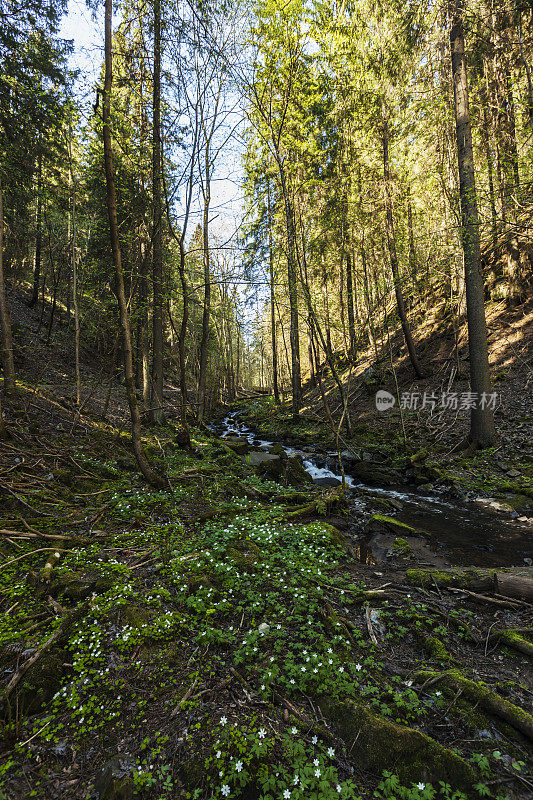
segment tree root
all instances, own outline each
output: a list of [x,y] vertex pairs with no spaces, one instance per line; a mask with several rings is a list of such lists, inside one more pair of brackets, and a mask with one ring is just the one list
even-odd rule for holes
[[429,680],[441,681],[447,686],[455,691],[462,690],[463,694],[473,700],[487,712],[509,724],[533,742],[533,716],[515,705],[502,698],[496,693],[481,684],[467,679],[457,671],[451,670],[440,674],[430,671],[421,671],[416,673],[416,679],[425,682]]
[[506,646],[514,649],[532,658],[533,658],[533,644],[522,636],[521,633],[533,633],[533,629],[525,629],[521,630],[517,629],[505,630],[493,631],[488,639],[491,641],[498,641]]
[[60,640],[67,634],[72,624],[82,618],[90,607],[90,600],[87,600],[73,610],[64,620],[60,626],[36,652],[16,671],[5,688],[2,693],[5,698],[7,698],[27,671],[33,665]]
[[285,509],[284,513],[276,518],[279,521],[290,521],[305,516],[317,514],[321,516],[327,515],[334,507],[345,506],[347,501],[343,491],[336,490],[327,495],[321,495],[311,502],[302,505],[293,510],[290,507]]
[[398,775],[402,781],[445,781],[464,791],[470,791],[474,782],[474,773],[470,766],[459,756],[430,737],[410,727],[398,725],[370,711],[361,704],[349,700],[344,702],[324,700],[319,705],[324,717],[333,722],[358,767],[378,772],[387,769]]

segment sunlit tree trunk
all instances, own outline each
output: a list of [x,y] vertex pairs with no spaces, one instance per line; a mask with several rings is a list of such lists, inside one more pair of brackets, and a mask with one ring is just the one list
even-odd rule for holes
[[394,283],[394,287],[398,311],[406,345],[415,375],[419,378],[423,377],[423,373],[418,361],[406,313],[399,271],[394,228],[389,159],[389,134],[387,121],[384,119],[382,135],[384,176],[386,208],[386,228],[389,256]]
[[352,259],[351,254],[347,248],[346,255],[346,287],[347,305],[349,336],[349,355],[350,359],[354,364],[357,357],[357,341],[355,324],[354,305],[353,277],[352,266]]
[[471,389],[476,397],[475,407],[471,409],[470,441],[476,446],[488,447],[495,443],[496,435],[493,413],[486,401],[491,391],[484,299],[484,288],[481,267],[478,208],[477,204],[474,165],[463,26],[463,0],[457,0],[449,5],[451,24],[450,38],[459,177],[461,210],[461,229],[464,260],[470,363],[470,377]]
[[268,206],[267,210],[268,216],[269,246],[269,267],[270,289],[270,312],[271,334],[272,362],[272,375],[274,399],[276,406],[280,404],[278,377],[277,347],[276,336],[275,301],[274,262],[274,253],[272,227],[272,216],[270,190],[269,184],[267,179],[267,200]]
[[74,340],[75,362],[76,392],[77,404],[79,405],[81,401],[81,385],[80,362],[79,354],[80,352],[80,326],[78,296],[78,273],[76,257],[76,236],[77,232],[76,223],[76,187],[73,174],[72,147],[71,133],[69,130],[69,141],[68,145],[69,161],[69,184],[71,188],[72,215],[71,230],[71,263],[72,285],[72,297],[74,312]]
[[294,213],[291,199],[289,195],[284,166],[280,157],[278,157],[278,165],[284,202],[287,231],[287,254],[288,288],[290,311],[291,374],[292,392],[292,410],[294,419],[298,419],[301,403],[301,378],[300,355],[297,277],[296,240]]

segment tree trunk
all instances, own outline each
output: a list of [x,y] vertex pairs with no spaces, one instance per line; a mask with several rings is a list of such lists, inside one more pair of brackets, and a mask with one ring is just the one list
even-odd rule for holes
[[463,14],[463,0],[456,0],[449,5],[451,21],[450,39],[459,176],[461,212],[461,229],[464,258],[470,364],[470,377],[471,389],[476,398],[475,407],[471,409],[470,440],[478,446],[487,448],[494,443],[496,436],[493,413],[486,401],[491,391],[484,303],[484,290],[480,259],[479,221],[477,205],[466,64],[464,49]]
[[489,197],[491,216],[492,244],[494,251],[497,251],[498,239],[498,228],[494,186],[493,167],[493,162],[490,143],[490,131],[488,109],[488,94],[486,90],[486,84],[483,85],[482,97],[484,101],[482,104],[482,122],[481,129],[483,145],[487,166]]
[[376,362],[378,362],[378,352],[374,329],[372,319],[373,312],[372,303],[372,299],[369,285],[365,246],[365,233],[363,228],[361,246],[361,258],[363,270],[364,292],[367,315],[369,343],[374,351]]
[[51,337],[52,330],[57,304],[57,297],[58,289],[61,279],[61,264],[58,264],[56,271],[54,264],[52,241],[50,224],[48,222],[48,245],[49,259],[52,282],[52,305],[49,320],[46,344],[49,345]]
[[80,336],[80,331],[79,310],[77,293],[78,276],[76,258],[76,188],[73,176],[72,153],[72,146],[70,132],[69,135],[69,181],[72,191],[72,217],[71,240],[72,293],[72,297],[74,312],[74,339],[75,361],[76,390],[77,404],[79,405],[81,401],[81,384],[79,352]]
[[141,423],[135,388],[135,379],[133,367],[131,332],[126,298],[118,232],[112,144],[110,124],[111,90],[113,76],[112,63],[112,0],[105,0],[105,74],[103,104],[103,137],[106,185],[107,190],[106,195],[112,253],[116,274],[116,287],[119,310],[123,349],[125,384],[131,419],[133,448],[140,470],[149,483],[155,486],[165,486],[165,481],[157,475],[143,452],[141,440]]
[[328,356],[331,359],[333,354],[332,348],[331,333],[331,328],[328,297],[327,284],[327,274],[324,256],[322,253],[321,260],[322,282],[322,292],[324,311],[325,337]]
[[272,227],[272,220],[270,190],[269,184],[267,179],[268,224],[269,236],[269,255],[270,289],[270,311],[271,333],[272,361],[273,385],[274,400],[276,405],[280,405],[278,378],[277,348],[276,337],[275,302],[274,267],[274,257]]
[[152,387],[151,400],[151,421],[158,425],[164,424],[165,418],[163,407],[163,350],[164,346],[163,327],[163,312],[162,217],[161,174],[161,124],[160,117],[161,95],[161,11],[160,0],[154,0],[153,12],[154,18],[153,44],[154,48],[153,87],[153,138],[152,161],[153,221],[152,264],[153,286],[153,313],[152,317],[153,335]]
[[148,273],[149,265],[147,251],[147,247],[145,239],[141,236],[139,244],[140,272],[139,301],[140,309],[137,336],[137,365],[138,385],[141,392],[143,403],[147,406],[150,399],[150,380],[149,357],[149,331],[148,327],[149,323],[148,304]]
[[407,201],[408,223],[409,249],[408,257],[409,261],[409,268],[414,292],[418,292],[418,264],[414,238],[413,219],[412,211],[411,190],[410,185],[408,188]]
[[313,345],[312,338],[312,322],[308,317],[308,357],[310,372],[310,383],[312,388],[316,388],[317,384],[317,380],[314,363]]
[[0,394],[0,440],[4,440],[10,437],[4,421],[2,409],[1,398]]
[[347,305],[350,347],[349,348],[349,358],[354,365],[357,357],[357,341],[355,325],[354,308],[353,276],[352,269],[352,259],[351,254],[347,247],[346,254],[346,283]]
[[206,171],[205,178],[206,183],[205,188],[203,224],[203,257],[204,279],[204,295],[202,319],[202,333],[200,345],[199,370],[199,389],[197,422],[202,423],[205,415],[206,407],[206,396],[210,316],[211,296],[210,254],[209,241],[209,218],[210,196],[210,174],[209,151],[206,145],[205,167]]
[[42,243],[42,153],[39,151],[38,163],[37,198],[36,221],[36,233],[35,250],[34,265],[33,286],[32,295],[28,304],[30,308],[34,307],[37,303],[39,290],[41,265]]
[[5,285],[3,266],[3,232],[4,228],[2,184],[0,175],[0,324],[2,340],[2,359],[4,374],[4,391],[8,393],[15,390],[15,376],[11,324],[9,311],[6,300]]
[[386,230],[389,255],[394,282],[394,287],[398,311],[404,336],[410,359],[415,375],[419,378],[423,378],[423,373],[418,361],[411,333],[407,319],[400,279],[394,229],[389,160],[389,134],[387,121],[384,119],[382,136],[384,176],[386,207]]
[[296,239],[294,215],[291,199],[288,193],[285,171],[281,157],[279,155],[277,160],[284,202],[287,231],[287,254],[288,288],[290,311],[290,329],[291,361],[292,403],[293,419],[298,420],[301,403],[301,378],[299,332],[297,277],[296,248]]

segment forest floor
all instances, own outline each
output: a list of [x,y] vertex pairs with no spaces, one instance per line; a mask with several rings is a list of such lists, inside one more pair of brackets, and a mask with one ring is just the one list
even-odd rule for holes
[[[288,799],[389,798],[533,797],[533,779],[528,771],[533,734],[532,605],[522,599],[494,596],[492,571],[501,566],[482,554],[475,569],[465,573],[463,552],[447,561],[456,566],[446,572],[443,557],[417,544],[424,532],[397,524],[398,499],[372,494],[262,476],[213,431],[192,429],[192,449],[179,448],[174,424],[146,431],[145,444],[150,457],[169,478],[168,490],[151,490],[136,473],[121,390],[114,384],[107,419],[101,419],[107,385],[95,357],[83,357],[83,384],[90,396],[80,414],[74,402],[69,334],[55,335],[53,350],[37,330],[39,318],[15,303],[13,314],[18,342],[19,392],[4,405],[11,438],[0,446],[1,543],[0,660],[3,681],[0,798],[74,798],[198,798]],[[526,542],[531,511],[530,417],[524,405],[522,429],[516,411],[528,379],[510,355],[506,380],[516,379],[507,437],[497,455],[451,454],[444,434],[441,452],[419,455],[429,438],[418,419],[409,427],[407,452],[393,416],[386,427],[368,403],[347,446],[358,454],[351,468],[363,463],[421,490],[460,503],[468,491],[492,497],[505,492],[507,505],[485,509],[497,521],[503,515]],[[297,429],[289,424],[287,409],[274,410],[269,398],[249,400],[237,407],[244,418],[277,440],[286,436],[328,459],[332,439],[320,420],[315,396]],[[361,557],[361,536],[376,536],[375,527],[394,532],[381,557]],[[515,568],[525,564],[522,553],[501,562]],[[169,386],[169,420],[174,394]]]

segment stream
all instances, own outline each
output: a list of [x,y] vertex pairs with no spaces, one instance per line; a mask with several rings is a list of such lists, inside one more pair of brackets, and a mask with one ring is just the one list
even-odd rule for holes
[[[475,501],[449,500],[436,491],[423,494],[401,488],[394,489],[369,486],[354,479],[345,469],[345,478],[350,494],[350,514],[347,531],[359,559],[364,563],[377,565],[385,564],[392,555],[392,547],[395,537],[400,536],[407,541],[417,562],[437,567],[456,566],[498,567],[503,566],[529,566],[533,564],[533,508],[519,516],[501,507],[495,500],[479,498]],[[288,456],[299,456],[305,469],[318,485],[336,485],[343,479],[335,455],[310,453],[281,443]],[[253,449],[265,450],[277,443],[261,439],[239,419],[240,411],[232,411],[217,425],[211,427],[221,438],[236,437],[246,440]],[[419,531],[421,535],[405,535],[399,530],[393,533],[378,533],[368,530],[368,524],[374,512],[384,514]],[[384,501],[390,508],[384,508]]]

